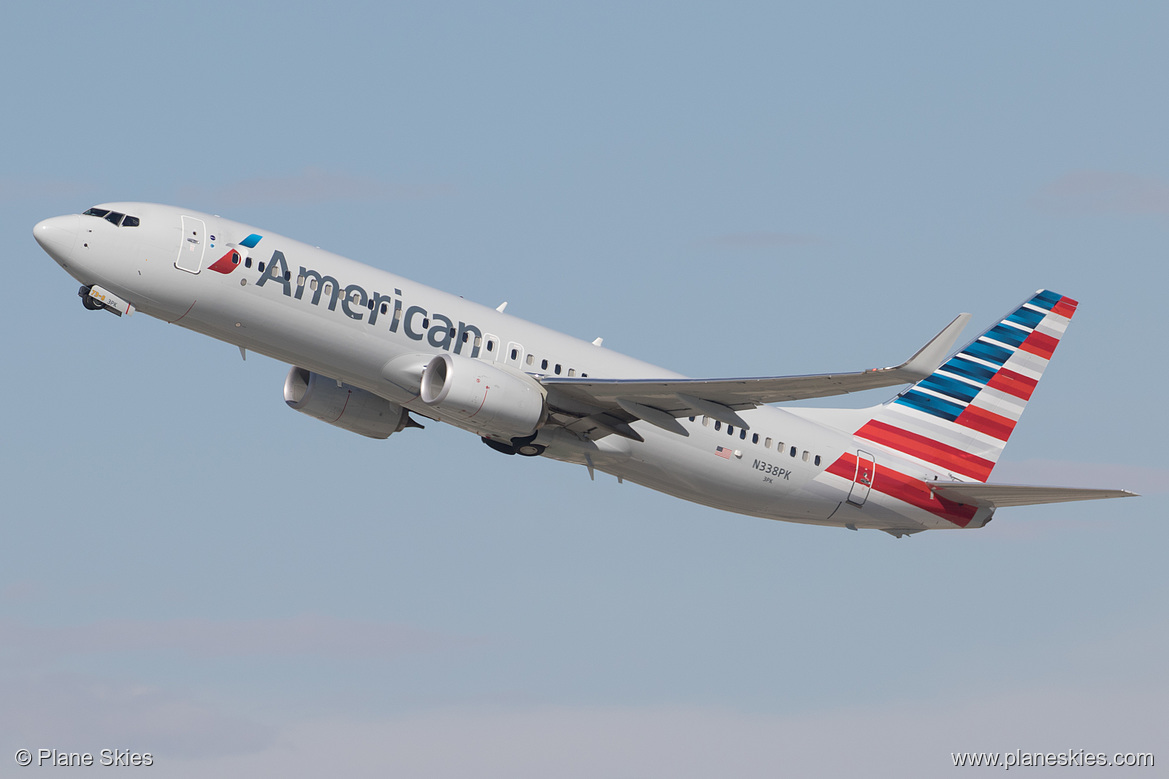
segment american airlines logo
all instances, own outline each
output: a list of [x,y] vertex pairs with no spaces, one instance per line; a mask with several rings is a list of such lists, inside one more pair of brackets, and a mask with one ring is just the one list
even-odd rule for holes
[[[306,300],[306,288],[311,293],[307,299],[312,306],[320,305],[323,297],[328,296],[327,307],[331,311],[341,310],[348,318],[375,326],[382,318],[389,321],[382,325],[392,333],[402,332],[406,337],[416,341],[424,341],[431,347],[460,354],[466,346],[470,351],[469,356],[477,357],[481,350],[483,332],[476,326],[460,321],[456,322],[445,314],[427,311],[423,306],[405,304],[400,289],[394,289],[392,295],[375,291],[371,292],[356,284],[342,285],[337,279],[301,265],[294,281],[283,251],[275,250],[254,285],[261,287],[269,283],[279,284],[284,295],[297,300]],[[211,266],[222,265],[221,273],[228,273],[239,265],[238,253],[233,250]]]

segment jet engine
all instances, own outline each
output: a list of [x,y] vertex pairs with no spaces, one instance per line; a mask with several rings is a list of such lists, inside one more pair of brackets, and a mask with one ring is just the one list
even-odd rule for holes
[[504,441],[530,436],[547,420],[546,391],[538,381],[523,373],[510,371],[479,360],[443,353],[432,358],[423,371],[419,397],[443,420],[477,433],[482,436]]
[[293,366],[286,379],[284,389],[284,401],[295,410],[349,431],[373,438],[384,439],[410,425],[412,421],[403,407],[372,393],[298,367]]

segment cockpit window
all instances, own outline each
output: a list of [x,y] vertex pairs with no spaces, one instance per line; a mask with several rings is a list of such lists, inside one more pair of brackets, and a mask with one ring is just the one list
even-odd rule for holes
[[138,217],[125,215],[119,212],[112,211],[96,207],[93,207],[83,212],[83,215],[87,215],[105,219],[115,225],[119,225],[125,227],[136,227],[140,226],[140,221]]

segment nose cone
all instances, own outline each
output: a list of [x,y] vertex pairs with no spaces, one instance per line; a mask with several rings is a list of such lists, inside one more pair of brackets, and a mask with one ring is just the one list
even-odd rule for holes
[[70,256],[75,246],[79,232],[79,216],[75,214],[46,219],[36,224],[33,231],[34,237],[40,246],[55,260],[59,263],[64,263]]

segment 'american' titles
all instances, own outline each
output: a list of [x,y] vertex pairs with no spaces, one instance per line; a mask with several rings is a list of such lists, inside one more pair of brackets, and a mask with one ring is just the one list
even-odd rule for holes
[[444,314],[427,312],[425,308],[415,305],[405,306],[400,289],[395,289],[393,296],[368,291],[359,285],[352,284],[342,287],[338,279],[301,265],[294,283],[283,251],[275,250],[254,285],[261,287],[270,282],[281,285],[284,296],[304,300],[306,287],[312,293],[309,302],[313,305],[319,305],[323,296],[328,294],[328,310],[336,311],[339,303],[343,313],[352,319],[374,325],[383,317],[389,319],[388,332],[397,333],[400,327],[406,337],[416,341],[426,341],[431,347],[461,354],[465,346],[470,349],[470,358],[478,357],[482,343],[482,331],[476,326],[460,321],[457,324]]

